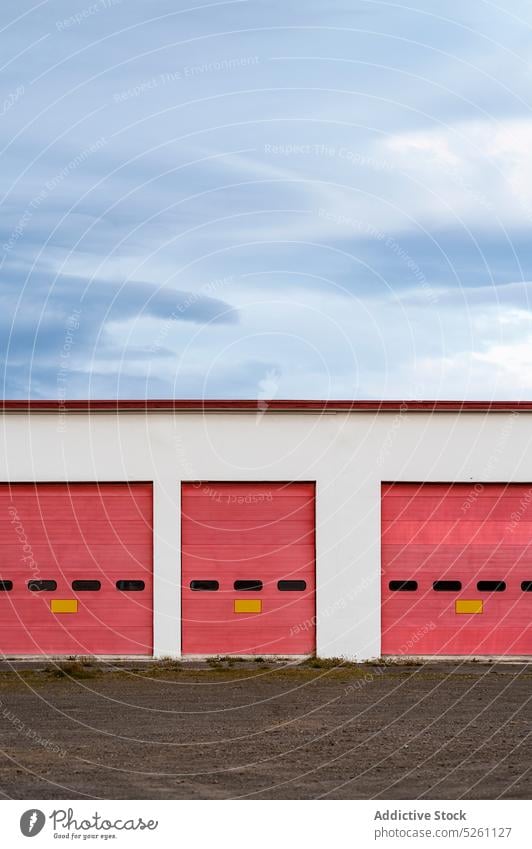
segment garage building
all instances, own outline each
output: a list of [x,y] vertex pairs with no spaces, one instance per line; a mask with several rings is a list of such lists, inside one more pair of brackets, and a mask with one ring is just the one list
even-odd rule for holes
[[155,401],[4,401],[0,497],[0,651],[4,656],[73,655],[181,657],[225,654],[342,657],[361,660],[383,656],[524,656],[532,654],[532,402]]

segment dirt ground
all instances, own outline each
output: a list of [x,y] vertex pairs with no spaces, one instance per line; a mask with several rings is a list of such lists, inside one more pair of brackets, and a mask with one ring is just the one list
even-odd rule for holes
[[322,661],[293,668],[275,664],[214,662],[192,666],[169,663],[117,667],[76,664],[11,670],[6,663],[0,670],[0,792],[8,798],[196,798],[200,799],[433,798],[530,798],[530,707],[532,668],[524,664],[443,663],[406,666],[349,666],[338,668]]

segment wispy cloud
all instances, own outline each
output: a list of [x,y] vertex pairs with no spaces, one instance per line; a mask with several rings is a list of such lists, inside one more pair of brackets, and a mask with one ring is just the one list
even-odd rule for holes
[[[265,396],[504,397],[529,393],[532,188],[530,96],[532,12],[519,2],[503,11],[492,5],[426,2],[404,6],[366,0],[300,3],[294,0],[176,4],[168,0],[147,4],[102,0],[74,5],[66,0],[29,4],[5,0],[0,35],[3,71],[0,98],[0,281],[3,381],[5,395],[170,395]],[[61,355],[71,316],[80,314],[66,359]]]

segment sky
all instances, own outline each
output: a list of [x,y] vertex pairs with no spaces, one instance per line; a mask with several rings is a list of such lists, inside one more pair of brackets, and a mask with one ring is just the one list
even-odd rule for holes
[[360,0],[239,0],[206,3],[196,0],[3,0],[0,9],[0,311],[3,394],[4,398],[128,398],[531,399],[532,393],[532,5],[526,0],[456,2]]

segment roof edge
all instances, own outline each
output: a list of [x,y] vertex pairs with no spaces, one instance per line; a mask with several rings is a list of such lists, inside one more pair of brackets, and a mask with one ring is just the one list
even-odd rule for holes
[[225,400],[221,399],[205,400],[156,399],[140,400],[131,399],[99,400],[36,400],[0,400],[0,410],[5,413],[35,413],[46,412],[55,413],[78,412],[82,413],[111,412],[253,412],[259,413],[276,412],[403,412],[532,412],[532,401],[468,401],[446,400],[295,400],[269,399]]

